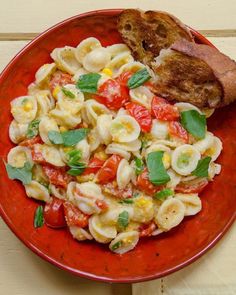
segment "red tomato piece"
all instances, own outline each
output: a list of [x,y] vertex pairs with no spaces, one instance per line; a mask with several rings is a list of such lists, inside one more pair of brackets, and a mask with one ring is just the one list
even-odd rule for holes
[[99,102],[103,104],[112,110],[119,110],[129,99],[129,91],[127,87],[122,84],[121,84],[116,80],[115,80],[110,79],[106,81],[99,87],[98,91],[98,95],[95,95],[95,99]]
[[63,205],[64,201],[57,198],[53,198],[52,202],[46,204],[44,208],[44,218],[45,222],[49,227],[56,228],[61,228],[66,226],[66,223],[64,214],[64,210]]
[[182,182],[177,185],[175,189],[176,192],[183,193],[200,193],[207,185],[209,181],[205,178],[200,178],[202,179],[196,179],[186,182]]
[[133,195],[133,191],[132,186],[133,185],[129,184],[123,189],[119,189],[118,186],[113,183],[108,183],[104,185],[103,184],[102,190],[106,193],[111,195],[116,198],[120,199],[124,199],[131,198]]
[[169,132],[171,136],[176,137],[180,139],[185,143],[188,143],[189,141],[189,135],[188,133],[178,121],[171,121],[173,122],[169,122]]
[[83,175],[93,174],[97,173],[97,172],[103,165],[105,161],[99,159],[95,157],[91,159],[90,160],[87,167],[86,168],[82,174]]
[[154,194],[162,189],[162,186],[156,186],[151,183],[148,176],[148,171],[146,167],[143,172],[139,175],[137,179],[137,183],[136,185],[138,189],[144,192],[148,195],[154,195]]
[[43,164],[42,167],[44,172],[47,176],[49,179],[50,183],[55,184],[53,185],[59,186],[65,188],[67,188],[67,184],[71,181],[72,177],[65,172],[67,171],[63,168],[60,168],[46,164]]
[[158,119],[162,121],[174,121],[178,119],[180,115],[178,110],[177,107],[174,106],[169,103],[164,99],[160,97],[156,97],[156,95],[152,100],[151,107],[153,115]]
[[31,148],[36,144],[43,144],[43,142],[40,136],[35,136],[37,137],[34,137],[30,139],[26,139],[19,143],[20,146],[25,146]]
[[131,77],[133,74],[133,72],[129,71],[125,71],[127,72],[124,72],[117,77],[116,80],[122,85],[127,86],[128,81]]
[[87,226],[88,226],[88,221],[89,217],[90,216],[85,214],[72,204],[69,202],[64,202],[63,205],[64,205],[64,209],[66,222],[68,226],[77,226],[83,228]]
[[98,172],[96,177],[99,183],[104,184],[109,182],[113,180],[116,176],[118,166],[122,158],[118,155],[113,154],[110,158],[108,158]]
[[152,124],[152,120],[151,115],[147,108],[145,108],[145,107],[133,102],[128,102],[125,106],[126,110],[128,110],[129,114],[133,117],[134,117],[137,122],[139,123],[140,127],[143,132],[150,132]]
[[156,228],[156,224],[154,222],[150,222],[152,223],[142,225],[139,229],[140,232],[139,236],[142,237],[146,237],[151,235],[152,233]]
[[98,207],[103,211],[107,210],[108,208],[108,204],[103,200],[101,200],[97,199],[96,202],[95,202]]
[[47,163],[43,156],[41,151],[39,150],[38,150],[37,146],[33,146],[31,150],[32,160],[37,163],[41,164],[45,164]]
[[72,76],[70,74],[62,72],[63,71],[56,71],[52,76],[52,77],[49,83],[49,88],[52,93],[56,86],[63,86],[67,84],[74,84],[74,82],[72,80]]

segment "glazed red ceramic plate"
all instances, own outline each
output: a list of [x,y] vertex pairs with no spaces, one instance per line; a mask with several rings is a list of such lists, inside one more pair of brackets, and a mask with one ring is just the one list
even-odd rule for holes
[[[0,175],[0,212],[3,219],[23,243],[41,257],[59,267],[79,276],[109,282],[137,282],[161,277],[173,272],[187,265],[197,259],[217,242],[233,222],[235,217],[236,171],[235,151],[236,147],[236,103],[217,111],[208,121],[209,129],[222,139],[224,148],[218,162],[222,165],[222,172],[206,189],[201,195],[203,207],[202,211],[194,217],[187,218],[176,228],[160,236],[141,240],[136,248],[132,251],[120,256],[109,251],[108,247],[94,242],[76,242],[66,230],[54,230],[44,226],[35,230],[33,226],[34,211],[38,204],[33,200],[26,197],[23,186],[19,182],[8,179],[3,162],[1,160]],[[105,47],[122,41],[116,29],[116,19],[121,10],[102,10],[79,15],[62,22],[43,33],[26,46],[10,63],[0,77],[0,146],[1,156],[5,159],[9,149],[13,146],[8,137],[8,129],[12,118],[10,114],[10,102],[13,98],[26,94],[28,85],[33,81],[36,70],[45,63],[51,62],[49,54],[55,47],[61,47],[66,45],[75,46],[83,39],[93,36],[99,39]],[[211,44],[203,36],[192,30],[197,42]]]

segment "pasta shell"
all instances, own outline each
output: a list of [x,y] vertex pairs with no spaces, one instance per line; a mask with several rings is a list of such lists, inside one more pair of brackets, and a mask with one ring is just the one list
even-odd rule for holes
[[[135,248],[139,240],[139,232],[137,231],[129,231],[127,232],[119,233],[115,239],[111,242],[109,246],[110,250],[118,254],[123,254]],[[116,246],[117,244],[117,248]]]
[[79,62],[77,60],[75,56],[75,48],[68,46],[66,46],[62,48],[55,48],[51,54],[52,59],[54,60],[58,68],[69,73],[69,74],[74,75],[78,70],[81,66]]
[[23,96],[15,98],[12,102],[11,100],[11,112],[14,118],[18,123],[22,123],[23,124],[31,122],[35,118],[37,111],[37,103],[35,97],[31,96]]
[[211,161],[215,161],[219,156],[223,148],[222,143],[220,139],[218,137],[214,136],[213,139],[213,143],[206,151],[205,149],[204,156],[209,156],[211,157]]
[[84,162],[88,162],[90,155],[90,147],[86,139],[84,139],[82,140],[76,144],[76,149],[81,151],[82,155],[81,156],[81,161]]
[[122,115],[117,117],[113,120],[110,128],[110,132],[112,136],[113,141],[120,142],[130,142],[135,140],[139,137],[140,133],[141,130],[139,125],[136,120],[132,117],[127,115]]
[[114,226],[110,226],[102,224],[98,215],[94,215],[90,217],[89,222],[89,230],[91,234],[95,240],[101,243],[108,243],[113,239],[116,237],[117,233],[116,227]]
[[39,118],[43,116],[47,115],[47,114],[51,109],[55,107],[55,102],[49,91],[45,90],[41,91],[40,91],[36,93],[35,92],[35,97],[37,101],[37,112],[36,117]]
[[198,150],[193,146],[188,144],[185,144],[178,147],[173,151],[171,161],[171,165],[172,167],[178,174],[183,175],[187,175],[191,173],[197,166],[199,159],[200,161],[201,156]]
[[71,226],[70,225],[69,230],[73,237],[74,238],[79,241],[90,240],[94,239],[93,238],[86,230],[77,226]]
[[154,139],[166,139],[168,135],[168,124],[165,122],[160,121],[156,119],[155,118],[152,122],[151,134]]
[[81,68],[77,70],[72,79],[75,83],[76,82],[79,80],[80,76],[90,73],[82,67]]
[[129,216],[129,220],[133,215],[133,209],[130,205],[130,207],[123,207],[125,206],[119,207],[118,208],[116,203],[116,207],[113,208],[108,210],[108,211],[104,213],[99,215],[101,223],[106,225],[115,226],[117,225],[117,221],[118,221],[119,214],[121,214],[124,210],[128,212]]
[[175,189],[175,188],[180,182],[182,180],[180,175],[178,175],[175,171],[170,168],[167,172],[170,177],[170,181],[167,184],[167,188],[174,189]]
[[45,64],[40,67],[37,71],[35,75],[35,82],[38,84],[40,84],[46,81],[53,73],[56,69],[56,65],[55,63],[51,63],[49,64]]
[[211,162],[209,166],[208,173],[210,181],[211,179],[212,181],[215,176],[216,175],[220,174],[221,170],[221,165],[213,162]]
[[26,147],[20,146],[16,146],[10,150],[7,157],[7,161],[11,166],[19,168],[25,166],[23,165],[27,162],[33,163],[30,149]]
[[206,132],[205,138],[200,140],[193,144],[194,148],[195,148],[202,154],[214,144],[214,135],[210,132]]
[[50,203],[51,199],[48,191],[47,188],[36,181],[31,181],[31,183],[26,185],[25,186],[25,190],[28,197],[33,198],[37,200],[43,201],[48,203],[49,201]]
[[181,194],[179,193],[175,195],[175,199],[177,199],[181,201],[184,205],[185,207],[185,211],[184,215],[187,216],[191,216],[196,214],[201,211],[202,206],[201,201],[197,194]]
[[49,183],[49,179],[48,178],[44,172],[41,165],[37,164],[34,164],[33,168],[32,169],[32,176],[33,180],[34,180],[42,184],[43,182],[43,184],[47,184]]
[[101,144],[101,140],[99,136],[98,135],[97,129],[96,127],[94,128],[88,133],[87,138],[89,144],[90,150],[90,152],[92,152],[96,150],[99,146]]
[[125,53],[129,53],[129,54],[131,53],[130,50],[127,45],[123,44],[113,44],[115,45],[107,46],[106,48],[110,54],[112,58],[113,58],[119,54]]
[[26,138],[26,134],[28,129],[28,124],[23,124],[19,123],[15,120],[13,120],[10,125],[9,128],[9,136],[11,141],[16,144],[20,142]]
[[78,62],[82,64],[85,57],[85,56],[93,50],[97,48],[98,48],[102,47],[100,41],[97,39],[93,37],[92,37],[85,39],[79,43],[75,51],[75,56]]
[[130,62],[133,62],[134,60],[131,54],[127,52],[123,52],[115,56],[106,66],[108,68],[112,71],[113,75],[111,76],[115,77],[118,76],[119,72],[119,70],[121,67],[121,66]]
[[89,123],[90,123],[94,126],[96,126],[98,117],[103,114],[110,114],[110,112],[108,108],[107,108],[103,105],[92,99],[90,99],[86,101],[84,105],[86,109],[87,119],[88,117]]
[[126,159],[122,159],[119,164],[117,171],[117,174],[116,178],[119,189],[124,189],[128,184],[131,180],[132,176],[133,176],[134,172],[133,168],[129,165],[129,163]]
[[152,99],[154,95],[153,94],[147,87],[143,86],[139,86],[139,87],[132,89],[129,92],[130,98],[131,96],[131,101],[135,102],[142,105],[148,109],[150,110],[151,109],[151,105]]
[[40,120],[39,127],[39,132],[40,136],[43,141],[44,142],[49,145],[53,145],[52,144],[48,137],[48,132],[51,131],[55,131],[59,132],[59,129],[56,122],[53,118],[50,118],[46,116]]
[[73,128],[77,126],[81,121],[81,117],[77,115],[78,116],[74,116],[68,111],[57,109],[56,108],[50,111],[50,115],[54,118],[58,125],[67,127],[68,129]]
[[165,169],[168,169],[170,167],[171,163],[171,152],[170,148],[164,145],[154,143],[148,147],[144,153],[145,155],[145,157],[147,157],[149,153],[157,151],[162,151],[164,152],[162,160],[164,165]]
[[117,74],[118,76],[125,72],[129,71],[133,73],[134,73],[146,67],[145,66],[145,65],[139,62],[133,61],[128,63],[127,63],[121,66],[120,69],[119,69]]
[[108,115],[104,114],[104,115],[99,116],[97,120],[97,129],[98,135],[100,138],[102,143],[106,144],[107,145],[111,142],[112,138],[112,137],[110,133],[110,126],[112,122],[112,115]]
[[43,145],[37,145],[39,146],[42,153],[42,155],[46,162],[47,162],[55,166],[60,167],[65,166],[65,164],[62,159],[59,151],[56,147],[52,146],[50,146],[45,144]]
[[66,191],[64,188],[58,187],[53,184],[51,184],[50,183],[49,188],[51,192],[51,196],[52,195],[59,199],[66,200],[67,200]]
[[131,220],[142,223],[146,223],[152,220],[154,216],[154,212],[153,199],[150,197],[141,195],[141,196],[135,198],[134,201],[133,210],[134,208],[134,213]]
[[175,198],[171,198],[164,201],[160,207],[155,217],[155,221],[158,226],[159,227],[165,231],[167,231],[181,223],[184,217],[185,213],[185,207],[183,203],[179,200]]
[[98,72],[102,70],[110,61],[111,60],[111,56],[109,52],[106,48],[100,47],[101,48],[97,48],[88,53],[83,59],[83,66],[87,71],[92,72]]
[[175,103],[174,106],[176,106],[178,108],[179,112],[189,111],[190,110],[195,110],[199,112],[201,115],[202,113],[202,111],[200,109],[193,105],[189,103],[183,102],[178,102],[180,103]]
[[126,151],[126,150],[121,147],[119,146],[121,145],[114,143],[112,143],[108,145],[105,151],[106,154],[115,154],[119,155],[127,160],[129,160],[131,155],[130,154],[130,153]]

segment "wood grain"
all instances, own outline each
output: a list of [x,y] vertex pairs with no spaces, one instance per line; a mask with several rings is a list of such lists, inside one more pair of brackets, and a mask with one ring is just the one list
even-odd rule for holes
[[71,0],[67,2],[63,0],[40,0],[15,0],[1,1],[5,4],[1,6],[0,13],[0,18],[1,22],[0,29],[0,33],[15,32],[22,32],[26,33],[37,32],[41,32],[51,26],[64,19],[87,11],[108,8],[119,8],[137,7],[152,10],[152,9],[169,11],[177,16],[185,23],[197,29],[206,30],[211,30],[236,29],[236,17],[235,19],[236,4],[236,0],[207,0],[203,1],[191,0],[180,0],[176,1],[170,0],[160,0],[156,1],[152,0],[120,0],[116,2],[108,0],[101,0],[97,1],[93,0]]

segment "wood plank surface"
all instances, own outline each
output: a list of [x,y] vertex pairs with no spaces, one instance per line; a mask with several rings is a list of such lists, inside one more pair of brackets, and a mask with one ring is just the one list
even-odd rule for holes
[[197,29],[206,30],[221,30],[236,29],[236,17],[233,16],[236,9],[236,0],[228,0],[224,1],[220,0],[180,0],[176,1],[170,0],[120,0],[116,2],[108,0],[71,0],[66,2],[63,0],[37,1],[39,0],[11,0],[7,1],[1,0],[4,4],[0,10],[0,33],[14,32],[25,33],[40,32],[60,21],[71,16],[76,15],[91,10],[110,8],[126,8],[130,7],[134,8],[138,7],[147,10],[156,9],[168,11],[174,14],[178,17],[185,23]]

